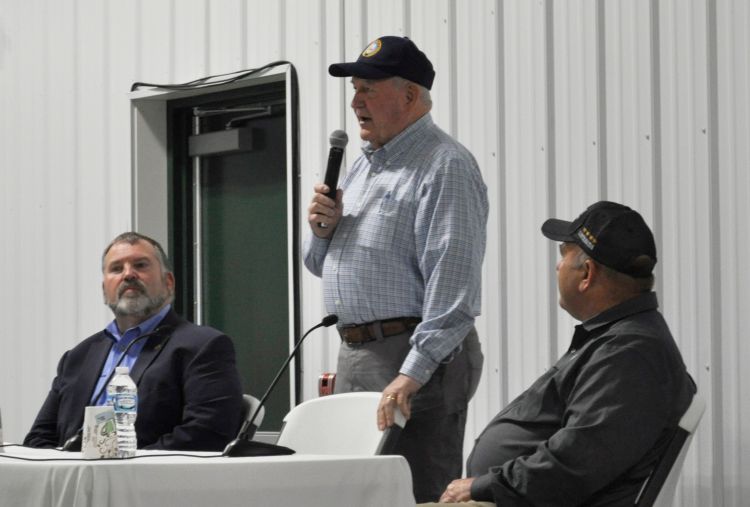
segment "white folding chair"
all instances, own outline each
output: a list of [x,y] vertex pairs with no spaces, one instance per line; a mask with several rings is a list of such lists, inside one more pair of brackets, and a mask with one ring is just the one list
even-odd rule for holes
[[672,507],[676,487],[691,440],[705,410],[705,401],[697,392],[680,421],[677,429],[665,452],[644,484],[634,504],[638,507]]
[[378,392],[356,392],[354,393],[335,394],[306,401],[295,407],[286,415],[277,444],[290,448],[301,454],[341,454],[368,455],[389,454],[393,452],[398,436],[406,421],[400,410],[396,409],[396,424],[382,432],[377,428],[376,419],[377,408],[382,395]]
[[259,400],[253,396],[247,394],[243,394],[241,414],[241,426],[244,427],[245,423],[249,424],[248,428],[245,430],[248,434],[248,438],[252,438],[255,433],[262,422],[265,412],[265,407],[262,407],[259,412],[254,421],[250,425],[250,420],[260,404]]

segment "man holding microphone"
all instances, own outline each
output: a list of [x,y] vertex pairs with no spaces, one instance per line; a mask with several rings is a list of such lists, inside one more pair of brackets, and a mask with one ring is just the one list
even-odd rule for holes
[[335,392],[383,391],[376,418],[381,429],[393,424],[395,408],[399,408],[408,419],[397,448],[411,465],[416,501],[437,500],[449,481],[461,473],[466,408],[481,375],[482,354],[473,321],[480,311],[481,269],[485,249],[488,208],[486,188],[474,157],[465,148],[435,125],[430,114],[430,93],[435,73],[426,55],[407,37],[383,36],[370,43],[355,62],[330,65],[329,74],[338,77],[350,77],[355,92],[351,105],[359,123],[363,152],[354,163],[333,200],[325,195],[330,189],[324,184],[316,184],[307,219],[313,232],[304,243],[304,263],[312,273],[323,278],[326,310],[339,316],[341,340]]

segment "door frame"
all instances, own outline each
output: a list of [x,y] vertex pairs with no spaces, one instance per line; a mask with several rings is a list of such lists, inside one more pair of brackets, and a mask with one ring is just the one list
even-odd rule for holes
[[[297,77],[294,67],[287,63],[272,67],[230,83],[192,89],[169,89],[150,87],[129,93],[131,117],[131,221],[133,230],[152,237],[163,245],[169,256],[170,222],[170,184],[168,144],[168,101],[256,86],[273,82],[285,81],[287,102],[286,132],[287,202],[291,204],[287,207],[288,281],[289,306],[288,325],[289,330],[288,345],[290,352],[301,337],[300,272],[300,229],[298,208],[300,171],[299,154],[299,114]],[[288,372],[289,378],[290,408],[297,404],[301,396],[301,359],[298,355]]]

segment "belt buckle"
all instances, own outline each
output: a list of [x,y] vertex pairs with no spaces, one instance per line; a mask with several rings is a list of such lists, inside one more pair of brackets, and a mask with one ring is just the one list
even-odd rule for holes
[[[344,342],[345,342],[349,345],[359,345],[373,340],[366,324],[350,324],[341,326],[340,330],[340,334]],[[358,336],[347,337],[347,330],[353,330]],[[363,337],[364,332],[368,336]]]

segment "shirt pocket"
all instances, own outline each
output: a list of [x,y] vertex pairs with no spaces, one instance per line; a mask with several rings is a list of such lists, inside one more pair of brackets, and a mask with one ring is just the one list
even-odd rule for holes
[[398,196],[396,190],[383,188],[374,195],[362,215],[359,231],[360,236],[359,243],[365,248],[388,253],[408,241],[413,242],[413,228],[414,218],[413,205],[409,202]]
[[548,420],[559,420],[562,416],[562,405],[559,394],[556,376],[559,372],[558,367],[554,366],[550,368],[525,391],[506,407],[503,414],[503,418],[519,421],[534,421],[538,423],[542,423]]

